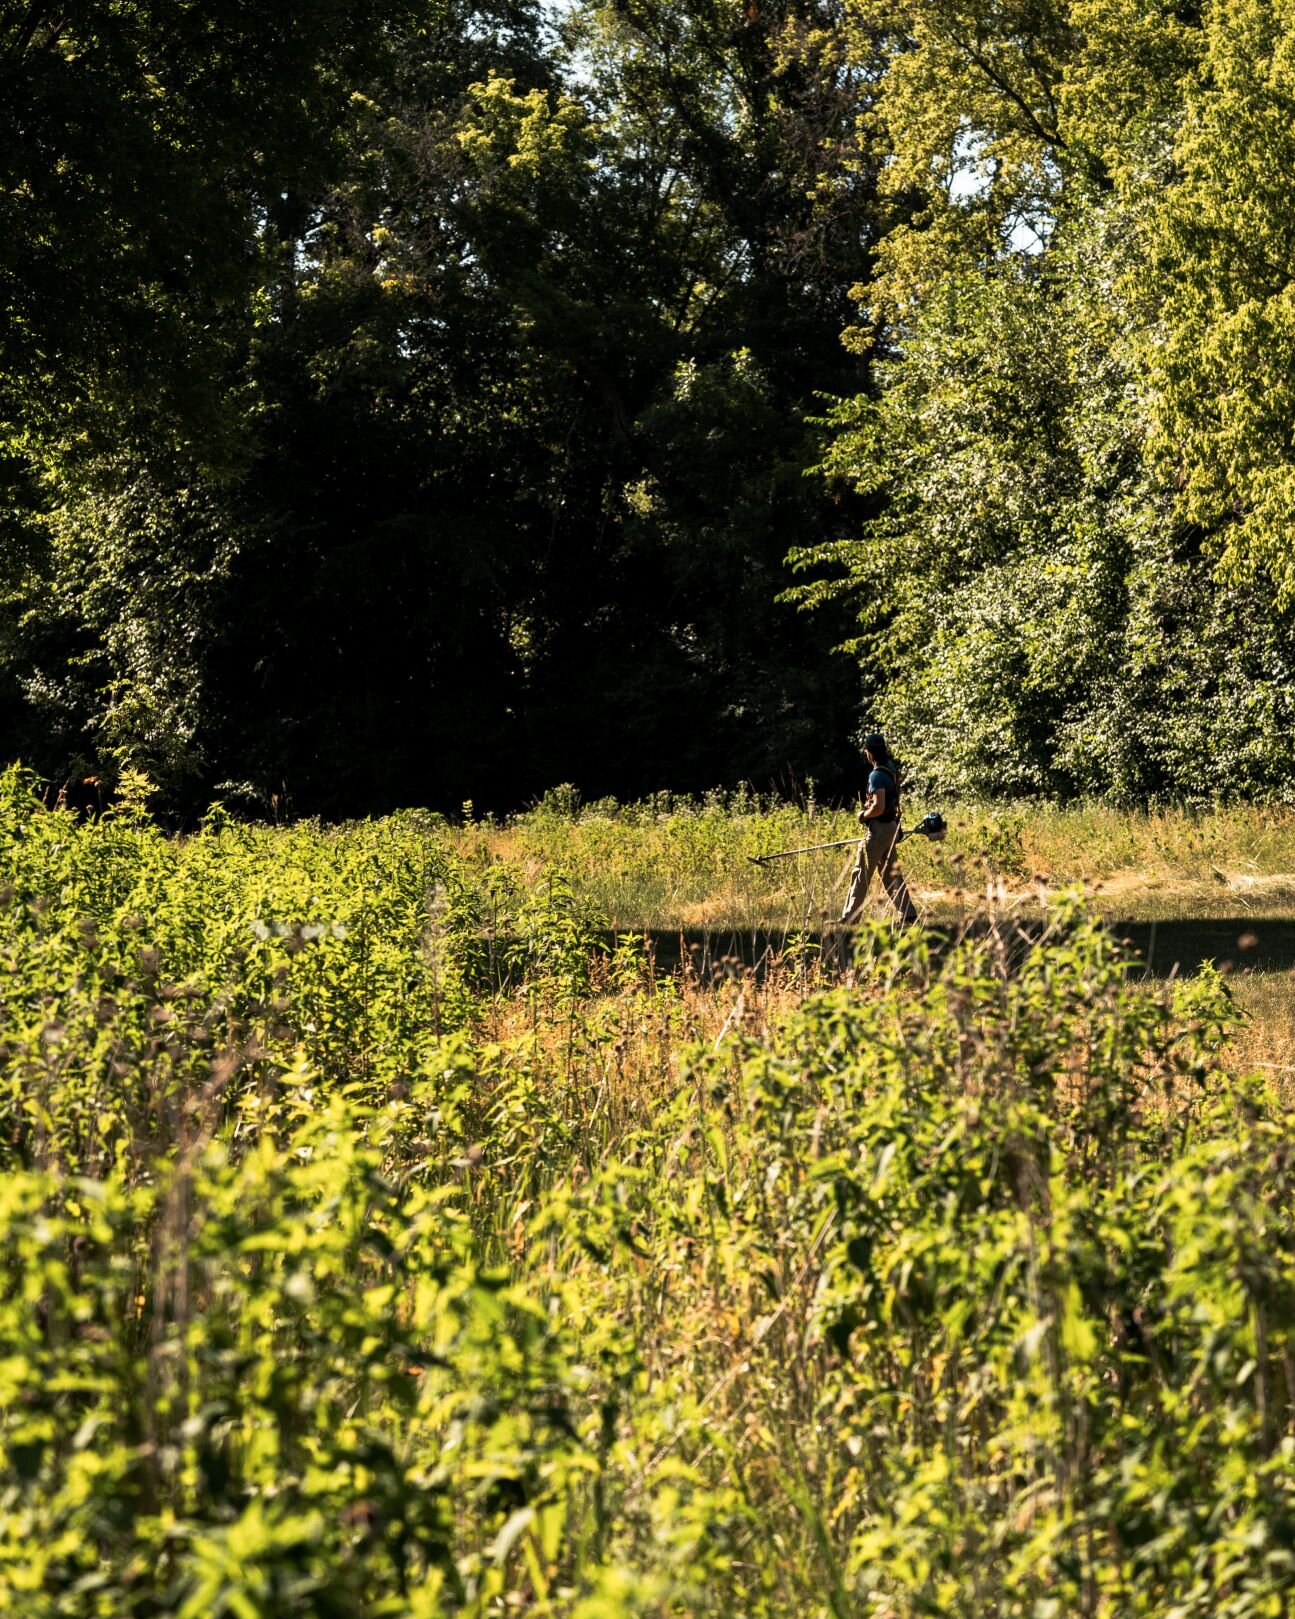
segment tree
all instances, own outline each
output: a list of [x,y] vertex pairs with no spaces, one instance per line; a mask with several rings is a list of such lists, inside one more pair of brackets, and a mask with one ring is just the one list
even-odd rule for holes
[[339,151],[335,130],[354,75],[378,53],[390,29],[417,9],[407,0],[287,0],[266,12],[218,0],[108,5],[89,0],[9,2],[0,9],[0,420],[10,433],[66,446],[69,436],[94,430],[101,442],[120,442],[146,393],[161,395],[147,428],[190,432],[221,408],[208,376],[225,340],[239,333],[246,298],[259,282],[260,260],[294,194],[318,187],[333,170]]
[[[878,275],[856,340],[872,344],[881,392],[838,407],[825,468],[883,505],[859,539],[799,551],[797,565],[818,576],[798,591],[803,602],[852,600],[875,714],[900,735],[929,781],[945,792],[1114,796],[1208,796],[1207,757],[1250,795],[1289,794],[1295,780],[1281,737],[1295,702],[1295,633],[1279,568],[1275,588],[1238,559],[1276,555],[1287,401],[1280,381],[1279,278],[1257,299],[1270,259],[1255,246],[1288,184],[1275,164],[1251,191],[1241,177],[1262,165],[1268,71],[1260,37],[1211,12],[1204,31],[1189,17],[1102,0],[1046,8],[922,0],[903,9],[873,115],[894,153],[885,186],[914,209],[878,246]],[[1237,346],[1245,323],[1275,357],[1273,374]],[[1225,387],[1229,365],[1248,381]],[[1279,143],[1280,101],[1268,132]]]
[[807,422],[821,392],[842,393],[867,385],[867,360],[842,348],[838,331],[851,312],[850,284],[870,277],[876,235],[877,157],[857,124],[867,68],[845,50],[841,8],[827,0],[790,3],[678,5],[668,0],[620,0],[577,9],[568,37],[607,151],[597,205],[616,245],[598,247],[614,286],[635,288],[639,342],[599,368],[616,381],[611,419],[618,424],[599,543],[615,594],[593,599],[582,549],[557,573],[542,675],[548,697],[540,722],[548,756],[568,759],[573,780],[583,775],[566,739],[578,734],[591,700],[600,705],[604,747],[626,789],[641,791],[668,781],[694,787],[745,776],[764,781],[809,773],[836,790],[847,789],[857,684],[847,664],[829,657],[836,626],[799,624],[778,599],[788,543],[838,532],[853,514],[800,476],[817,451]]
[[[834,10],[817,0],[790,8],[610,11],[573,20],[565,67],[536,7],[450,4],[422,27],[386,29],[378,71],[339,66],[343,108],[322,162],[255,212],[244,289],[219,322],[207,372],[219,430],[127,386],[78,455],[51,460],[51,513],[12,598],[5,657],[49,757],[89,748],[144,767],[195,808],[212,787],[291,796],[296,806],[342,814],[405,801],[515,803],[561,777],[620,794],[837,771],[853,717],[855,676],[824,634],[776,601],[786,545],[835,531],[840,505],[800,475],[814,448],[805,419],[817,389],[859,387],[867,364],[838,345],[851,279],[869,274],[876,166],[854,128],[859,72],[837,49]],[[198,303],[177,292],[178,323],[196,323]]]
[[8,733],[47,769],[123,744],[166,773],[192,773],[201,763],[189,747],[198,726],[194,647],[207,632],[212,583],[228,561],[232,537],[217,529],[204,483],[232,476],[246,448],[248,413],[239,373],[268,269],[289,254],[297,199],[324,185],[339,161],[338,124],[354,75],[380,58],[392,31],[427,9],[401,0],[292,0],[260,13],[233,3],[43,4],[0,4],[0,536],[6,565],[0,577],[0,708]]
[[1164,290],[1158,342],[1148,361],[1155,388],[1156,447],[1177,473],[1184,516],[1210,532],[1228,578],[1236,585],[1266,571],[1285,606],[1295,602],[1295,571],[1289,538],[1295,514],[1295,227],[1291,176],[1295,169],[1295,10],[1277,0],[1234,0],[1207,8],[1201,60],[1186,82],[1182,116],[1174,145],[1175,183],[1161,200],[1148,276]]

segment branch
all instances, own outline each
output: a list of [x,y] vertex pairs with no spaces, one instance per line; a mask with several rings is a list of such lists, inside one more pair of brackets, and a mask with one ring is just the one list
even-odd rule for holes
[[1047,145],[1062,150],[1066,150],[1066,143],[1055,130],[1051,130],[1044,126],[1025,98],[998,72],[970,41],[962,39],[951,32],[948,37],[990,81],[1023,115],[1033,133]]
[[[4,53],[2,60],[7,65],[17,63],[19,58],[29,49],[36,34],[43,24],[48,23],[53,9],[46,0],[32,0],[25,18],[20,25],[14,40]],[[50,26],[46,38],[42,43],[42,48],[46,48],[61,35],[67,19],[65,14],[55,23]]]

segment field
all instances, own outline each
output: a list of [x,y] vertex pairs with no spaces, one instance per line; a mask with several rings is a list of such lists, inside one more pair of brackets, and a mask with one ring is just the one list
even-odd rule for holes
[[[39,810],[19,772],[0,780],[0,1443],[0,1611],[45,1619],[668,1615],[1277,1619],[1295,1606],[1295,1124],[1283,1091],[1291,1044],[1284,919],[1295,884],[1295,816],[1255,811],[1117,819],[1103,811],[961,812],[944,845],[905,844],[906,866],[933,928],[895,936],[885,918],[823,948],[845,862],[830,854],[759,868],[746,856],[850,834],[846,815],[737,799],[580,808],[563,790],[508,825],[410,813],[341,827],[238,825],[215,810],[191,836],[167,837],[131,801],[93,825]],[[1229,940],[1228,972],[1202,962],[1201,939]],[[1154,947],[1132,964],[1118,940],[1125,923]]]
[[[483,822],[444,830],[457,855],[474,864],[511,863],[533,879],[556,862],[613,928],[765,927],[789,930],[819,926],[838,915],[850,850],[759,867],[749,857],[857,835],[853,813],[808,805],[767,804],[743,794],[622,807],[609,802],[582,808],[570,790],[558,789],[529,814],[502,826]],[[1134,920],[1290,915],[1295,898],[1295,813],[1241,806],[1211,815],[1179,810],[1129,815],[1098,807],[1016,810],[964,807],[950,813],[950,836],[941,844],[913,837],[904,844],[904,865],[929,917],[946,924],[991,902],[1012,914],[1041,914],[1048,891],[1075,885],[1087,888],[1094,913]]]

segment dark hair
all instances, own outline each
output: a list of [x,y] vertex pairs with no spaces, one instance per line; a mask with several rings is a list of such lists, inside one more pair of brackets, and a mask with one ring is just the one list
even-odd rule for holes
[[864,750],[871,755],[878,764],[889,766],[894,762],[883,736],[878,733],[873,733],[866,736],[863,743]]

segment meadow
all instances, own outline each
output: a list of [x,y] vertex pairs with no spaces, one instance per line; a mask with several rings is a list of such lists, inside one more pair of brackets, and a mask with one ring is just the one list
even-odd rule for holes
[[[852,853],[845,849],[757,867],[751,857],[857,835],[855,815],[847,809],[769,802],[746,792],[716,794],[699,801],[662,796],[645,804],[622,806],[610,800],[582,807],[572,788],[552,790],[532,811],[503,824],[470,821],[445,830],[450,845],[469,863],[512,863],[531,879],[556,863],[611,927],[820,928],[838,915]],[[1289,914],[1295,898],[1295,814],[1286,809],[1237,806],[1213,813],[1184,809],[1129,814],[1096,805],[1017,808],[963,805],[949,811],[950,834],[942,844],[911,837],[903,846],[903,865],[929,919],[946,925],[989,904],[1013,915],[1041,915],[1057,889],[1078,885],[1086,890],[1093,913],[1128,919]],[[944,806],[920,804],[905,819],[912,825],[924,809]]]
[[[240,825],[216,808],[184,838],[159,831],[137,795],[95,824],[44,811],[16,770],[0,781],[0,1611],[47,1619],[653,1615],[1280,1618],[1295,1604],[1295,1129],[1279,1083],[1285,971],[1150,972],[1125,957],[1111,918],[1277,918],[1295,857],[1295,819],[1278,811],[1115,818],[1101,809],[957,812],[944,845],[904,844],[910,877],[935,927],[894,934],[882,910],[829,960],[819,948],[845,863],[833,855],[757,867],[746,856],[850,834],[847,814],[736,797],[581,808],[565,789],[507,825],[414,812],[338,827]],[[759,930],[767,945],[757,974],[736,954],[665,970],[651,938],[672,929]]]

